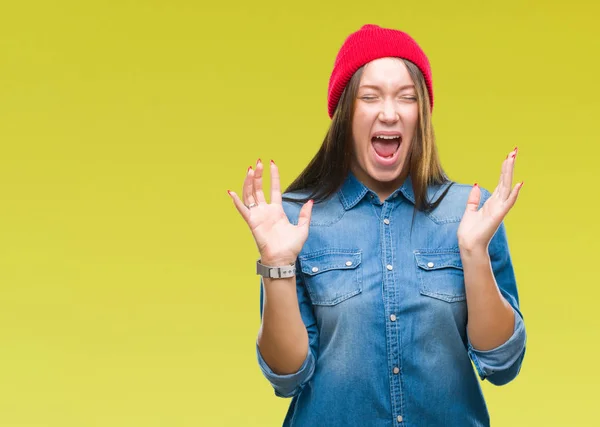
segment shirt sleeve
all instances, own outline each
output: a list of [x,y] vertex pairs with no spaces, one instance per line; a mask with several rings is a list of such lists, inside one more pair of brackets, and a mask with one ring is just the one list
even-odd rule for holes
[[[256,347],[256,352],[259,366],[264,376],[270,383],[274,390],[276,396],[286,398],[292,397],[298,394],[312,378],[315,368],[318,349],[318,334],[316,322],[311,302],[301,278],[300,267],[297,260],[296,265],[297,272],[296,279],[296,287],[298,300],[301,316],[307,330],[309,341],[309,349],[302,365],[296,373],[281,375],[274,373],[264,360],[261,354],[257,342]],[[262,320],[264,291],[262,278],[261,276],[260,303],[260,315]]]
[[516,310],[514,310],[515,318],[515,327],[512,336],[504,343],[493,349],[485,351],[478,350],[473,347],[470,341],[468,343],[468,353],[474,364],[479,375],[482,380],[486,379],[493,384],[498,385],[503,385],[513,380],[519,372],[524,357],[525,351],[526,334],[523,320]]
[[[519,373],[522,365],[526,349],[526,332],[523,315],[520,310],[518,293],[515,275],[508,244],[505,225],[503,221],[491,241],[489,247],[489,252],[493,273],[501,293],[513,308],[515,319],[513,334],[507,341],[494,349],[483,351],[475,349],[469,338],[468,343],[468,353],[476,369],[481,380],[486,380],[495,385],[503,385],[513,380]],[[490,195],[489,191],[482,189],[482,205]]]

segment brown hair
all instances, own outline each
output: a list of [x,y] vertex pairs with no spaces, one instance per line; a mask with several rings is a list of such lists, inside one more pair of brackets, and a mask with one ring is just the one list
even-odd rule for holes
[[[311,199],[316,203],[327,199],[341,187],[350,170],[352,151],[352,121],[354,113],[355,100],[364,66],[356,71],[344,90],[334,114],[329,128],[320,149],[302,172],[287,188],[284,193],[307,190],[311,193],[303,199],[283,197],[283,200],[304,203]],[[442,168],[437,151],[431,117],[429,97],[425,81],[421,72],[415,64],[407,60],[400,58],[406,66],[415,86],[419,111],[417,129],[404,168],[408,167],[415,197],[415,209],[427,212],[434,210],[449,190],[450,185],[434,203],[426,199],[428,185],[443,184],[450,181]]]

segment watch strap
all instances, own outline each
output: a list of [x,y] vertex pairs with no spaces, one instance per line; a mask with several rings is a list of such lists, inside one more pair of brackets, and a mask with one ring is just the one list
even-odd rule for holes
[[281,278],[287,278],[294,277],[296,273],[295,263],[291,263],[287,265],[281,266],[267,266],[261,263],[261,259],[258,259],[256,265],[256,270],[257,274],[267,278],[272,278],[276,279]]

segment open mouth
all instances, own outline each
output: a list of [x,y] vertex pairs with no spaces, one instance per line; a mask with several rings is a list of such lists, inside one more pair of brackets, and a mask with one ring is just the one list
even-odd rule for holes
[[380,157],[384,159],[392,159],[398,150],[402,140],[402,136],[385,136],[381,135],[373,137],[371,141],[374,150],[376,154]]

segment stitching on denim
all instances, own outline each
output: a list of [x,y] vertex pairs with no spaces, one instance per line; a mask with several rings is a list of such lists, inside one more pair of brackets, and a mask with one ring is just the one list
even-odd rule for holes
[[333,306],[338,304],[352,297],[361,293],[362,293],[362,290],[359,286],[359,288],[345,294],[341,295],[336,298],[332,300],[317,300],[316,297],[313,301],[314,306],[315,305],[324,306]]
[[[427,255],[451,254],[460,256],[460,253],[453,249],[443,248],[439,248],[435,249],[426,249],[413,251],[417,268],[417,274],[420,286],[419,287],[419,291],[421,295],[429,296],[447,302],[456,302],[466,300],[466,292],[462,293],[457,293],[451,294],[437,291],[428,287],[425,281],[426,275],[444,268],[454,268],[462,270],[462,267],[460,267],[455,264],[446,262],[439,268],[426,268],[425,259],[427,259]],[[422,256],[423,261],[419,260],[419,256]],[[435,259],[435,257],[430,257],[429,259]]]
[[[455,215],[441,218],[443,217],[437,216],[435,210],[433,212],[425,213],[425,215],[429,218],[435,223],[439,225],[460,222],[462,218],[463,212],[459,215]],[[454,183],[451,188],[465,188],[470,190],[471,186],[467,184],[462,184],[455,182]],[[482,193],[479,208],[483,205],[484,198],[487,198],[486,193],[487,190],[483,189]],[[439,190],[443,191],[446,187],[443,187]]]
[[362,255],[362,250],[358,249],[350,249],[334,248],[329,249],[323,249],[304,254],[298,257],[302,262],[302,260],[306,261],[320,256],[327,255],[333,255],[337,254],[342,255],[353,255],[358,256]]
[[[362,293],[362,268],[359,268],[362,262],[362,251],[358,249],[346,249],[337,248],[333,249],[323,249],[298,257],[302,267],[301,270],[304,275],[304,282],[313,305],[326,306],[331,306],[336,305],[356,295]],[[333,270],[346,271],[354,271],[353,280],[348,276],[349,280],[352,280],[354,284],[349,284],[351,290],[341,295],[337,295],[334,299],[327,299],[319,298],[319,293],[312,282],[317,277],[322,273]],[[327,255],[339,256],[339,264],[333,264],[331,260],[324,259],[323,262],[330,262],[326,265],[319,265],[319,272],[312,274],[311,269],[312,262],[306,265],[303,263]],[[354,261],[350,267],[344,264],[350,259]]]

